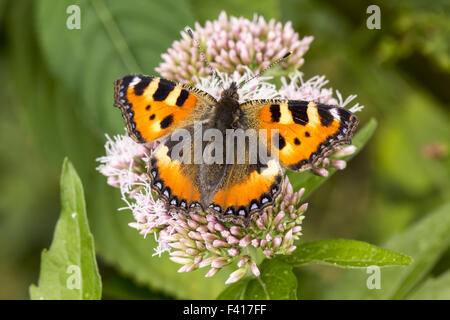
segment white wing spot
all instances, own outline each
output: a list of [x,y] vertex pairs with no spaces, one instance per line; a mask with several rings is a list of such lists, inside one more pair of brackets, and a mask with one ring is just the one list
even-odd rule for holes
[[339,121],[340,121],[340,117],[336,108],[332,108],[331,110],[330,108],[330,113],[331,113],[333,117]]
[[129,86],[132,86],[133,87],[140,82],[141,82],[141,78],[137,77],[134,77],[132,81],[130,82]]

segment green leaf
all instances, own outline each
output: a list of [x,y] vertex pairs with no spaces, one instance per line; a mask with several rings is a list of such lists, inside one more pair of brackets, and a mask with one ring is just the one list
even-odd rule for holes
[[38,285],[31,285],[30,290],[31,299],[37,300],[41,299],[52,300],[88,300],[101,298],[101,281],[96,262],[93,238],[88,225],[82,184],[73,166],[66,157],[63,164],[61,179],[61,214],[56,226],[53,240],[50,249],[42,251],[41,268]]
[[244,295],[244,299],[255,300],[260,300],[264,299],[269,300],[295,300],[297,297],[297,281],[291,266],[278,259],[266,259],[261,266],[261,276],[249,282]]
[[395,250],[401,251],[411,255],[414,259],[414,263],[403,271],[400,276],[397,271],[387,275],[392,281],[390,293],[391,297],[395,299],[402,299],[419,281],[423,279],[436,263],[443,253],[449,248],[450,242],[450,202],[443,206],[417,223],[402,234],[393,237],[386,243],[386,247]]
[[415,300],[450,300],[450,270],[436,278],[428,279],[420,286],[410,295],[409,294],[408,299]]
[[246,278],[234,283],[233,283],[227,286],[220,294],[217,298],[217,300],[240,300],[244,299],[244,297],[248,284],[251,280],[252,279]]
[[412,258],[365,242],[346,239],[333,239],[331,240],[322,240],[309,242],[298,245],[296,250],[290,255],[283,258],[286,262],[295,266],[299,266],[309,264],[324,264],[347,268],[358,268],[367,267],[373,265],[380,266],[407,265],[412,264]]
[[180,38],[180,33],[186,25],[191,25],[194,21],[190,8],[185,1],[168,0],[164,1],[141,1],[81,0],[76,2],[80,9],[81,17],[80,29],[68,29],[66,23],[71,14],[66,13],[67,8],[75,3],[70,0],[61,0],[56,2],[51,0],[40,0],[36,12],[36,27],[46,61],[53,73],[75,96],[78,106],[77,110],[82,117],[99,136],[107,132],[111,134],[120,131],[124,126],[120,113],[113,106],[113,83],[117,78],[130,73],[140,73],[155,74],[154,68],[161,62],[161,54],[166,51],[172,42]]
[[296,276],[298,284],[297,295],[299,300],[318,300],[322,297],[323,291],[327,290],[328,284],[329,282],[326,277],[324,277],[323,268],[313,268],[316,270],[311,270],[311,268],[294,268],[293,271]]
[[407,267],[383,269],[381,273],[381,290],[368,290],[365,285],[367,274],[355,271],[349,271],[346,277],[329,294],[326,298],[337,299],[404,299],[419,282],[427,275],[450,244],[450,203],[447,203],[412,226],[402,233],[394,236],[382,246],[391,250],[404,253],[410,255],[413,259],[413,263]]
[[278,259],[268,259],[264,260],[260,267],[261,273],[259,277],[250,279],[244,279],[226,288],[217,298],[221,300],[230,299],[261,300],[297,300],[297,280],[292,270],[292,266],[277,258]]
[[[305,188],[305,192],[304,197],[307,197],[322,184],[327,180],[332,177],[337,170],[332,168],[328,169],[329,173],[328,177],[322,177],[315,174],[309,171],[299,173],[290,171],[287,174],[295,191],[303,187]],[[377,121],[372,118],[367,124],[356,133],[353,139],[352,145],[358,147],[355,153],[341,159],[348,161],[358,154],[370,139],[374,133],[377,126]]]

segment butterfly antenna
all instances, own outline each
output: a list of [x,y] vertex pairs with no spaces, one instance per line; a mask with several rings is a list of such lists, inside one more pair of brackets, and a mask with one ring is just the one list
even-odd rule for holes
[[[206,57],[206,55],[204,51],[201,47],[199,41],[194,38],[194,34],[191,28],[187,27],[186,26],[185,30],[189,36],[193,41],[196,47],[198,48],[200,55],[201,60],[205,62],[205,64],[210,71],[210,75],[211,73],[213,77],[217,77],[220,81],[221,78],[217,70],[211,66],[209,62]],[[223,87],[222,85],[219,81],[219,83],[223,90]]]
[[292,53],[292,51],[288,51],[285,55],[274,62],[255,75],[243,82],[239,85],[239,88],[242,88],[242,86],[254,79],[259,77],[265,72],[269,69],[273,67],[275,65],[281,62],[291,55]]

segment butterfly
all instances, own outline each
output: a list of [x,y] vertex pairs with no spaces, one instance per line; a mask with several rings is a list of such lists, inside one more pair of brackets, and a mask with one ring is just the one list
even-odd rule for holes
[[[115,81],[115,106],[120,108],[129,136],[139,143],[145,143],[157,140],[161,143],[152,153],[148,165],[148,175],[150,179],[152,191],[164,202],[168,209],[186,213],[199,210],[214,214],[221,220],[243,222],[247,224],[252,217],[259,214],[267,208],[273,207],[285,187],[283,183],[285,170],[304,171],[317,167],[323,159],[341,145],[350,143],[359,121],[352,112],[340,107],[299,100],[267,99],[239,102],[238,87],[235,82],[222,91],[220,99],[216,100],[213,96],[199,89],[158,77],[135,74],[130,74]],[[235,153],[244,152],[245,161],[241,163],[201,163],[185,162],[174,156],[173,152],[178,142],[168,137],[183,129],[194,138],[199,128],[203,130],[215,129],[224,134],[229,129],[252,129],[259,132],[266,131],[267,140],[264,146],[268,149],[276,147],[279,156],[265,161],[249,161],[251,154],[234,147]],[[199,142],[201,151],[205,151],[210,142],[192,140],[184,142],[193,148],[188,149],[192,154],[195,147],[194,143]],[[252,143],[246,140],[247,147]],[[231,149],[225,149],[227,154]]]

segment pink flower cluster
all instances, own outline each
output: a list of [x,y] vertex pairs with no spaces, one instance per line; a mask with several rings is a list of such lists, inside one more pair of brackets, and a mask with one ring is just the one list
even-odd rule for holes
[[[310,36],[300,39],[298,34],[294,31],[290,22],[283,24],[272,19],[268,22],[261,16],[255,15],[253,21],[240,17],[228,17],[226,13],[222,12],[216,21],[207,21],[204,27],[197,23],[195,25],[195,38],[205,50],[207,60],[211,62],[212,67],[226,74],[230,74],[236,71],[241,74],[245,73],[247,67],[255,71],[261,71],[288,52],[292,52],[291,56],[281,65],[284,69],[297,70],[304,62],[303,56],[314,38]],[[186,33],[182,32],[182,39],[175,41],[167,53],[162,54],[163,61],[156,70],[162,77],[180,82],[194,81],[194,77],[206,77],[210,72],[200,57],[199,52],[193,41]]]

